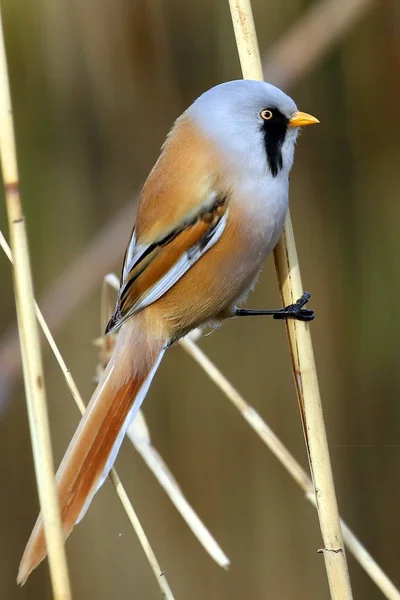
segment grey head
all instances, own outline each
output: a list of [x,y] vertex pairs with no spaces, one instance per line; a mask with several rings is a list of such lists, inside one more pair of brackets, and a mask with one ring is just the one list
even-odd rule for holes
[[192,117],[205,134],[213,139],[230,156],[231,160],[243,166],[247,171],[255,170],[259,173],[261,164],[264,173],[272,177],[283,176],[287,178],[293,162],[295,142],[298,134],[298,127],[289,126],[289,121],[297,111],[297,106],[291,98],[278,88],[268,83],[250,80],[239,80],[223,83],[212,88],[203,94],[191,105],[186,114]]

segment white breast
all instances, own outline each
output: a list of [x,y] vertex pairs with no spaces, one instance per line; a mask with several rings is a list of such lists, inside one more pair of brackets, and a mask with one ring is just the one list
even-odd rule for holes
[[261,261],[271,252],[278,241],[281,234],[288,209],[288,175],[282,170],[274,179],[263,168],[261,173],[250,172],[242,173],[236,180],[232,201],[240,206],[245,236],[249,243],[255,250]]

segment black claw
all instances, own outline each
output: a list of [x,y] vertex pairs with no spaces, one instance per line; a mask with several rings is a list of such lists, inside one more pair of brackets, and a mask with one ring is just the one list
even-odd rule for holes
[[311,321],[316,317],[314,311],[306,309],[301,309],[296,311],[288,311],[273,315],[273,318],[278,320],[293,319],[306,322]]
[[311,296],[311,294],[306,292],[302,296],[301,298],[296,301],[296,303],[289,305],[273,316],[274,320],[275,319],[281,320],[290,318],[302,321],[312,321],[315,317],[314,311],[309,309],[303,309],[302,307],[307,303]]
[[304,292],[301,298],[297,300],[296,304],[303,306],[308,302],[311,297],[311,293],[305,292]]

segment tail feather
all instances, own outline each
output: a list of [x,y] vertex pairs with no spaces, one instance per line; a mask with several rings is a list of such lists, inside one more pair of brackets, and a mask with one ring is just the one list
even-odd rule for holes
[[[76,523],[83,517],[94,495],[106,478],[115,460],[127,429],[140,407],[148,390],[150,384],[165,351],[165,340],[158,338],[148,339],[140,325],[140,320],[136,317],[124,325],[119,334],[113,355],[80,423],[57,472],[57,485],[64,536],[67,539]],[[22,586],[30,574],[47,555],[42,518],[40,514],[21,560],[17,581]]]

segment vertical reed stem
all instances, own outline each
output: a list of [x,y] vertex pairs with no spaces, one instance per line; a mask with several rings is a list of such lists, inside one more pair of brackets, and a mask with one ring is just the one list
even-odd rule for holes
[[23,211],[19,191],[19,184],[10,93],[2,22],[0,13],[0,155],[3,177],[12,252],[14,260],[13,273],[15,295],[25,388],[36,477],[48,551],[53,594],[56,600],[70,600],[71,594],[54,475],[53,463],[40,344],[34,304],[32,279],[26,231]]
[[[330,591],[332,600],[352,600],[352,593],[341,529],[332,471],[326,434],[309,325],[304,322],[290,320],[287,324],[287,329],[297,392],[314,489],[323,543],[321,550],[324,556]],[[263,75],[250,0],[229,0],[240,61],[244,78],[263,80]],[[282,298],[284,306],[293,303],[302,295],[303,291],[298,260],[290,216],[288,213],[283,234],[274,252],[276,269]]]

